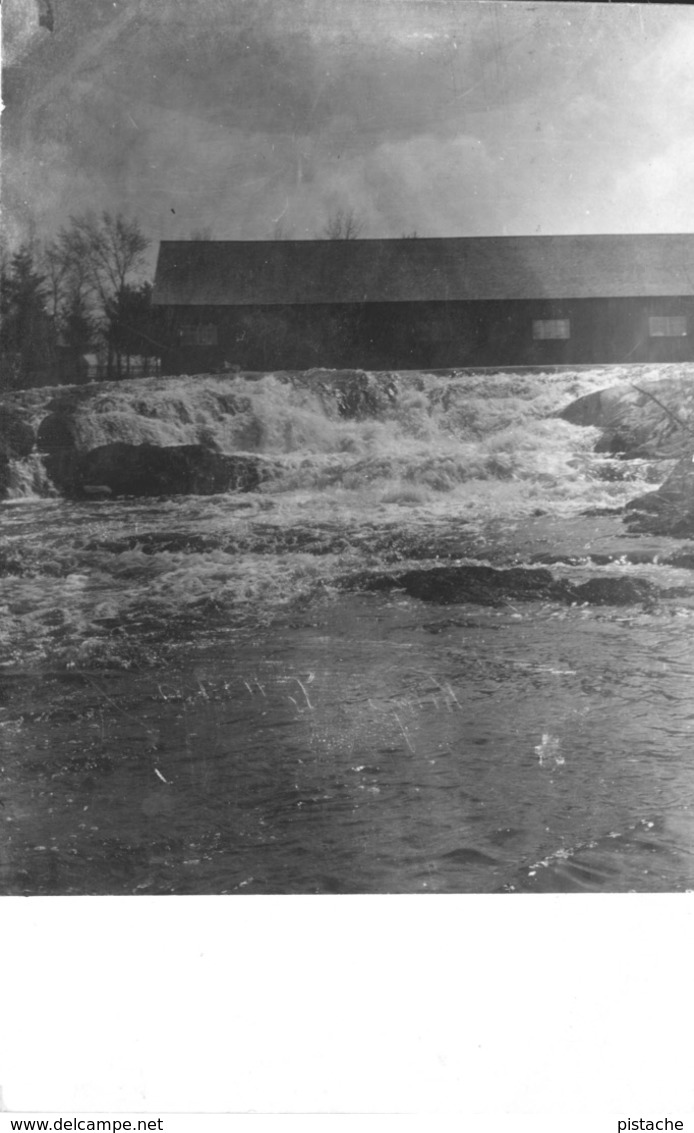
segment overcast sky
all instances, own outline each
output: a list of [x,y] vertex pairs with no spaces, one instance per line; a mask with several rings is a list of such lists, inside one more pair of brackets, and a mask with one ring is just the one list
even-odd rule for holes
[[354,208],[365,223],[364,236],[391,237],[415,231],[421,236],[602,232],[694,231],[694,9],[686,6],[448,0],[53,0],[54,32],[38,26],[38,0],[4,0],[4,218],[9,232],[22,232],[32,216],[40,236],[55,230],[70,214],[90,208],[124,209],[138,216],[151,239],[182,238],[205,226],[219,239],[269,238],[278,219],[294,238],[313,237],[336,207]]

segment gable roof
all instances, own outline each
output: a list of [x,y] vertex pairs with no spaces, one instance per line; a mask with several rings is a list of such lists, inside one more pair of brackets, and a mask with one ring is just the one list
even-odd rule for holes
[[410,238],[382,240],[242,241],[189,241],[161,242],[152,300],[159,305],[261,305],[462,300],[554,299],[694,295],[694,234],[653,234],[443,238]]

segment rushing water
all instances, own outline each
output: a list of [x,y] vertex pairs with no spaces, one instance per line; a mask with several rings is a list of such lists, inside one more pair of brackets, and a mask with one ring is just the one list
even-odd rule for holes
[[[44,894],[608,891],[676,891],[694,887],[693,645],[694,555],[688,542],[629,535],[615,510],[668,475],[671,462],[618,462],[593,453],[598,434],[550,417],[568,398],[615,380],[597,371],[582,375],[403,378],[366,416],[346,417],[320,383],[239,380],[234,413],[221,405],[220,378],[107,389],[118,428],[179,431],[200,420],[221,446],[256,443],[281,469],[279,478],[250,494],[71,503],[46,496],[46,476],[38,453],[16,466],[10,485],[17,499],[0,506],[0,889],[7,894]],[[505,600],[499,605],[432,605],[396,589],[365,592],[368,575],[443,564],[537,565],[574,583],[624,574],[646,578],[659,594],[624,606]],[[84,429],[109,433],[107,404],[82,422]],[[161,443],[189,443],[192,437],[177,433]]]
[[[122,669],[71,665],[35,671],[11,664],[2,678],[2,888],[5,893],[237,893],[603,891],[676,891],[694,887],[694,814],[692,601],[681,597],[654,609],[514,604],[492,609],[471,605],[435,607],[401,595],[316,593],[259,626],[212,616],[166,637],[165,655],[147,638],[154,660]],[[681,584],[691,573],[655,565],[645,571],[664,585]],[[564,569],[579,578],[597,572],[586,564]]]

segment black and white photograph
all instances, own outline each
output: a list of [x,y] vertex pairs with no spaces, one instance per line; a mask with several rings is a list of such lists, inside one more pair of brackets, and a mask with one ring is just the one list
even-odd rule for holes
[[694,12],[688,6],[407,0],[7,0],[3,7],[0,546],[0,891],[7,897],[382,895],[682,894],[694,888],[694,139]]

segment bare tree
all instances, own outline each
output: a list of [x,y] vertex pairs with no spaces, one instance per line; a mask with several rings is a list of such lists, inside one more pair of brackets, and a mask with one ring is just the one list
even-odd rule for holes
[[130,276],[138,272],[144,265],[144,255],[150,242],[142,233],[138,220],[125,217],[122,213],[113,214],[105,210],[99,219],[91,212],[79,217],[71,217],[71,227],[68,236],[73,254],[78,255],[85,261],[91,281],[102,304],[113,296],[122,292]]
[[130,280],[142,269],[149,241],[143,233],[137,220],[105,211],[100,218],[91,212],[72,218],[70,228],[61,232],[59,242],[66,263],[71,284],[71,307],[81,306],[87,297],[92,298],[99,310],[108,350],[108,376],[112,378],[115,358],[117,376],[122,377],[121,355],[114,342],[113,328],[120,318],[120,307],[124,300]]
[[332,240],[345,239],[358,239],[365,227],[365,221],[361,219],[353,208],[345,209],[339,208],[330,213],[321,234],[324,238]]
[[45,243],[42,249],[41,262],[46,281],[49,308],[62,343],[77,355],[87,352],[92,343],[92,336],[99,330],[98,297],[90,266],[82,244],[72,227],[61,231],[53,241]]
[[45,278],[48,306],[51,315],[57,324],[60,318],[67,288],[67,280],[69,273],[69,267],[58,240],[44,243],[39,258],[40,268]]

